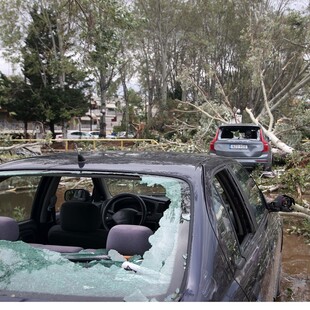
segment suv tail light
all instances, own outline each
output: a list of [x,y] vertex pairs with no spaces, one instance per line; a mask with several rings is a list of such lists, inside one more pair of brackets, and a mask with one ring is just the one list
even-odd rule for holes
[[264,139],[262,128],[260,131],[260,139],[263,144],[263,152],[268,152],[269,150],[269,146],[268,142]]
[[218,138],[219,133],[219,129],[217,129],[215,137],[213,139],[210,144],[210,151],[215,151],[214,145]]

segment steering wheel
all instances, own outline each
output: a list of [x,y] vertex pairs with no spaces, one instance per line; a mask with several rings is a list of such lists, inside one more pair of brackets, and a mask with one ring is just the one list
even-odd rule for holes
[[[103,209],[102,216],[103,225],[106,230],[110,230],[114,225],[121,224],[131,224],[142,225],[146,218],[147,213],[147,209],[145,204],[142,198],[137,195],[130,193],[123,193],[117,195],[110,199]],[[129,206],[133,205],[139,209],[136,209]],[[119,203],[121,205],[117,208],[116,208]]]

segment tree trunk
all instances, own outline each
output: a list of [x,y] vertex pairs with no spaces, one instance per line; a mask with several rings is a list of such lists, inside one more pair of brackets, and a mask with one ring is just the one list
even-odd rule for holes
[[167,86],[168,88],[167,79],[167,53],[165,44],[162,44],[162,57],[161,61],[162,71],[162,78],[161,97],[161,101],[160,105],[161,109],[161,114],[162,112],[165,118],[167,115],[167,111],[166,107],[167,103]]
[[149,61],[149,57],[147,49],[148,48],[145,44],[144,39],[142,43],[143,49],[144,58],[146,69],[146,75],[147,95],[147,106],[146,113],[147,125],[149,125],[152,117],[152,111],[154,92],[154,88],[153,84],[154,78],[152,78],[152,74],[150,68]]
[[128,90],[126,82],[125,73],[122,73],[122,83],[124,96],[125,104],[125,122],[126,134],[126,138],[128,137],[129,127],[129,107],[128,94]]
[[100,121],[100,137],[101,135],[104,139],[106,136],[106,78],[103,72],[100,69],[100,83],[99,81],[100,89],[100,93],[101,111],[102,113]]
[[246,111],[249,115],[253,123],[254,123],[261,126],[265,134],[276,147],[280,149],[286,153],[291,154],[294,150],[294,149],[286,144],[276,137],[276,136],[271,130],[267,130],[264,126],[262,126],[259,122],[254,116],[252,112],[249,108],[246,108]]
[[26,121],[24,121],[24,136],[27,140],[28,136],[28,122]]
[[[55,130],[55,125],[53,121],[52,122],[51,120],[49,124],[50,130],[52,134],[53,139],[57,138],[56,137]],[[67,138],[66,133],[64,134],[64,138]]]
[[310,216],[304,213],[298,212],[279,212],[279,214],[286,216],[294,216],[307,219],[308,220],[310,220]]

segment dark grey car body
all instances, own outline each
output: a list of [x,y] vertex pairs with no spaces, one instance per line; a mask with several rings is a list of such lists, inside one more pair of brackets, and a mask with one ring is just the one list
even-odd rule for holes
[[[179,246],[184,248],[186,252],[175,262],[175,270],[181,267],[182,272],[173,272],[167,295],[173,294],[174,301],[258,301],[273,300],[277,293],[280,276],[282,245],[282,223],[278,214],[267,210],[267,203],[264,197],[246,171],[234,160],[217,156],[165,153],[146,153],[107,152],[103,153],[85,153],[82,157],[72,153],[30,158],[7,163],[0,166],[0,181],[7,179],[11,174],[32,172],[40,172],[42,176],[35,197],[30,218],[19,223],[20,239],[27,243],[44,241],[48,223],[44,222],[42,214],[46,198],[51,192],[52,178],[68,173],[77,175],[98,176],[106,174],[113,175],[116,179],[119,175],[130,176],[145,173],[167,177],[176,177],[188,184],[190,191],[189,198],[190,218],[188,232]],[[55,300],[88,300],[119,301],[123,299],[110,296],[94,296],[94,298],[63,293],[42,293],[5,290],[4,284],[0,290],[0,301],[15,300],[40,300],[44,301]],[[149,296],[149,300],[166,300],[167,296]],[[165,243],[171,236],[167,235],[161,242]],[[225,202],[220,194],[226,194]],[[257,195],[252,199],[254,190]],[[225,211],[229,216],[222,216]],[[28,278],[24,278],[25,286]],[[186,264],[182,261],[186,258]]]
[[213,140],[210,145],[210,153],[213,154],[233,158],[240,162],[245,167],[251,169],[255,168],[257,166],[263,166],[264,170],[271,170],[272,166],[272,151],[271,146],[264,134],[260,126],[253,124],[226,124],[218,127],[215,138]]

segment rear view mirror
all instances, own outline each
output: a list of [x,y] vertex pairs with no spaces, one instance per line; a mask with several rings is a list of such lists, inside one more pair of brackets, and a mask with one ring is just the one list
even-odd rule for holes
[[293,210],[292,205],[295,204],[295,200],[291,197],[286,195],[279,195],[275,200],[267,204],[267,209],[271,212],[281,212],[279,211],[286,212],[292,212]]

